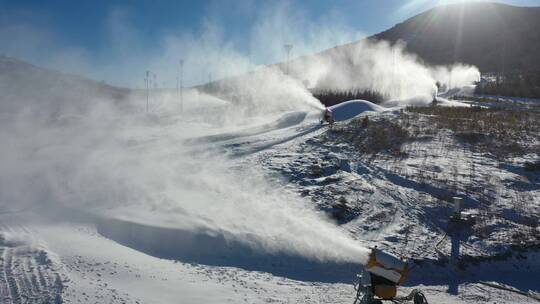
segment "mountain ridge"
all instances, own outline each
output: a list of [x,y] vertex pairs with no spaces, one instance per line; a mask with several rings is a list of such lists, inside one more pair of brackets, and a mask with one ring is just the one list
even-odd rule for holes
[[412,17],[398,24],[387,30],[369,37],[368,39],[386,40],[392,43],[399,41],[404,41],[408,51],[416,54],[426,62],[435,65],[442,65],[458,62],[475,65],[485,72],[503,72],[519,70],[540,70],[540,7],[523,7],[491,2],[473,2],[469,3],[450,4],[436,7]]

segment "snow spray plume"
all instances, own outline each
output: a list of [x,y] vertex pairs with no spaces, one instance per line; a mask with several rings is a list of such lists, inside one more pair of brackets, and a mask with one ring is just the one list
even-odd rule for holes
[[335,91],[362,91],[367,90],[379,92],[398,102],[393,103],[405,103],[409,100],[419,100],[425,102],[431,102],[437,90],[435,85],[437,81],[444,83],[451,80],[447,75],[452,74],[452,87],[472,84],[479,79],[479,72],[476,67],[459,64],[448,67],[431,67],[423,64],[416,56],[405,51],[405,45],[401,43],[391,44],[385,41],[376,41],[364,40],[359,42],[328,50],[312,57],[305,57],[291,64],[292,76],[306,80],[317,89]]
[[450,66],[439,66],[435,67],[430,70],[433,78],[438,81],[449,89],[465,87],[474,83],[480,81],[480,73],[476,67],[471,67],[471,66],[458,63]]
[[324,106],[316,99],[312,95],[300,81],[292,77],[286,76],[278,66],[262,68],[250,74],[230,79],[223,80],[211,85],[210,92],[229,100],[241,109],[249,111],[249,115],[277,112],[282,113],[286,111],[302,110],[307,111],[315,109],[324,110]]
[[[6,212],[24,211],[39,214],[57,214],[54,219],[70,216],[74,210],[100,217],[122,218],[153,225],[160,225],[198,232],[218,234],[242,243],[262,252],[284,253],[321,261],[364,262],[368,252],[337,227],[311,208],[309,203],[268,180],[255,168],[235,165],[233,160],[211,148],[216,145],[186,144],[185,139],[216,133],[215,129],[205,123],[221,117],[230,103],[189,90],[184,95],[185,112],[181,115],[174,93],[162,93],[171,96],[169,101],[152,90],[150,113],[145,114],[146,95],[137,90],[116,101],[102,93],[106,86],[63,75],[80,86],[51,85],[49,77],[34,77],[31,68],[29,74],[21,73],[15,82],[3,82],[13,87],[8,99],[0,96],[0,105],[10,104],[10,114],[0,117],[0,140],[4,145],[0,159],[0,209]],[[38,99],[17,98],[16,92],[34,91],[41,93]],[[272,71],[267,76],[277,78],[270,82],[275,90],[282,74]],[[206,111],[210,104],[217,111]]]

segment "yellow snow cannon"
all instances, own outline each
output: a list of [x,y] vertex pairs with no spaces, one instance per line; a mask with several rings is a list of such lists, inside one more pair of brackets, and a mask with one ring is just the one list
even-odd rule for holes
[[401,284],[405,281],[409,271],[409,264],[401,259],[391,254],[382,251],[376,248],[372,248],[368,261],[359,277],[359,281],[356,288],[357,292],[355,303],[366,304],[377,304],[384,300],[391,300],[389,301],[401,300],[405,301],[414,299],[418,303],[427,303],[423,294],[419,291],[415,290],[409,296],[401,298],[397,298],[397,286]]
[[321,121],[320,121],[322,125],[325,121],[326,122],[331,125],[335,122],[332,111],[330,108],[326,108],[324,111]]
[[376,276],[388,281],[395,285],[402,284],[405,280],[409,270],[409,266],[408,263],[393,255],[382,251],[376,248],[373,248],[370,254],[369,259],[365,267],[365,271],[369,272],[372,276]]

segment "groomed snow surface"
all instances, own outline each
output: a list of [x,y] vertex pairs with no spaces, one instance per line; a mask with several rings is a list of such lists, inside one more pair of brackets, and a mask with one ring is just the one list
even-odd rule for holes
[[[418,206],[422,191],[384,171],[384,165],[362,159],[345,147],[329,147],[319,140],[328,130],[328,126],[319,124],[319,112],[295,111],[254,119],[235,125],[218,125],[212,114],[194,111],[189,118],[179,114],[157,115],[124,129],[125,118],[112,116],[104,130],[85,121],[81,130],[72,131],[69,122],[61,122],[35,132],[58,140],[40,143],[12,141],[13,147],[26,147],[25,154],[2,159],[1,167],[11,171],[21,158],[34,166],[13,176],[9,185],[14,186],[18,180],[26,187],[21,193],[3,186],[0,204],[0,270],[0,303],[353,303],[355,292],[352,285],[365,257],[366,247],[377,245],[383,249],[412,256],[427,256],[427,266],[411,270],[411,282],[399,290],[402,295],[416,288],[422,289],[431,303],[537,303],[529,297],[484,285],[479,281],[491,281],[527,292],[529,288],[537,292],[540,277],[539,252],[526,252],[519,258],[480,264],[463,271],[450,265],[440,266],[429,262],[435,254],[427,248],[441,236],[422,220],[427,213]],[[361,204],[364,212],[353,221],[339,225],[318,211],[340,195]],[[365,115],[383,116],[392,115],[391,111],[367,101],[353,100],[331,108],[337,123]],[[305,172],[315,164],[322,165],[323,174],[316,178]],[[416,143],[428,154],[444,153],[429,144]],[[93,135],[80,143],[71,141],[72,134]],[[409,160],[412,169],[423,159],[413,155]],[[260,186],[258,173],[272,186]],[[403,239],[405,226],[411,228],[406,244]],[[19,123],[16,135],[28,135]],[[457,155],[449,155],[446,161],[460,161]],[[13,194],[27,193],[21,200]],[[1,175],[2,181],[8,183],[8,175]],[[96,128],[97,132],[87,133],[88,128]],[[324,162],[340,164],[325,167]],[[442,166],[446,156],[439,155]],[[115,152],[119,158],[109,158]]]

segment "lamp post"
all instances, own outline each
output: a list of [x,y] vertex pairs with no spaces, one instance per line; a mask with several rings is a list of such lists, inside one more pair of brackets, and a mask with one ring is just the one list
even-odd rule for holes
[[149,86],[150,76],[150,72],[148,69],[146,72],[145,80],[147,100],[146,101],[146,111],[148,114],[149,100]]
[[449,71],[449,85],[448,89],[449,91],[452,87],[452,80],[453,68],[454,67],[450,66]]
[[182,59],[179,60],[180,68],[180,101],[181,107],[180,105],[181,113],[183,113],[183,72],[184,60]]
[[291,44],[284,44],[284,46],[283,46],[287,54],[287,59],[286,74],[289,75],[289,67],[290,53],[293,47],[293,45]]

